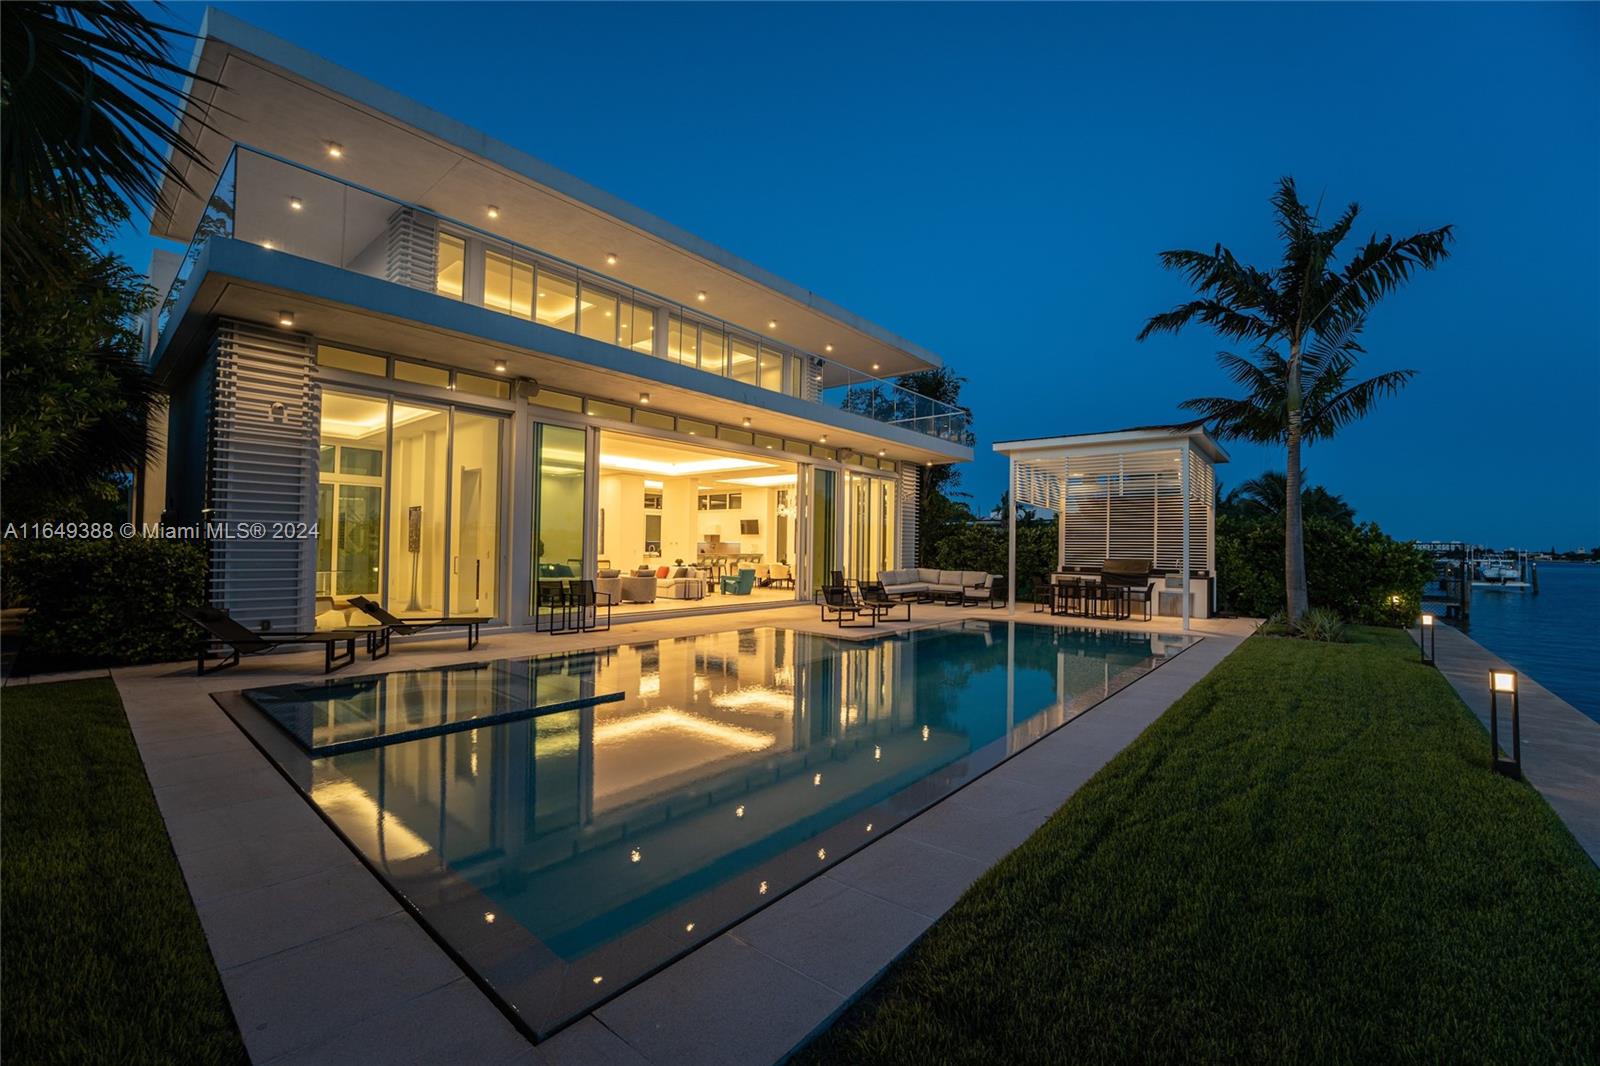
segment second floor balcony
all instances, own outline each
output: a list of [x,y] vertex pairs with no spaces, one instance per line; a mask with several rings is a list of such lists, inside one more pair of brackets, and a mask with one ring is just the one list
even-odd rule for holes
[[768,336],[492,233],[487,230],[393,198],[265,152],[240,145],[233,150],[212,193],[179,270],[159,309],[158,328],[162,334],[208,239],[222,236],[485,308],[714,375],[962,445],[972,442],[967,411],[827,357],[786,345]]

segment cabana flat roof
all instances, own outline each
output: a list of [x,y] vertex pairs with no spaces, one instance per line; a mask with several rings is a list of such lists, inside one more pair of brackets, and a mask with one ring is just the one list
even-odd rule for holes
[[1185,441],[1213,466],[1229,462],[1228,453],[1202,429],[1179,426],[1147,426],[1101,432],[1015,439],[995,442],[993,447],[996,452],[1009,455],[1024,453],[1100,453],[1119,450],[1148,450],[1164,447],[1181,447]]

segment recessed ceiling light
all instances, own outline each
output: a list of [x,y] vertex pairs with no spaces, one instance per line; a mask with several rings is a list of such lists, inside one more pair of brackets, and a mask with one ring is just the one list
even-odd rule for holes
[[508,366],[507,362],[504,360],[497,360],[494,364],[494,369],[496,372],[503,373],[507,372]]
[[700,302],[705,302],[707,298],[707,293],[703,290],[697,291],[696,299]]
[[886,450],[880,449],[877,454],[880,458],[886,456]]
[[826,444],[828,439],[827,435],[823,435],[819,436],[819,443]]
[[265,240],[261,242],[263,248],[270,250],[274,250],[274,242],[270,240]]
[[880,368],[880,364],[876,362],[871,364],[871,369],[874,371],[878,371]]
[[279,324],[283,327],[292,327],[295,321],[293,312],[287,311],[280,311],[279,316]]
[[830,343],[824,346],[826,352],[833,352],[833,345]]
[[650,394],[647,392],[641,392],[639,395],[639,403],[642,405],[648,405],[650,402]]
[[496,919],[496,916],[494,912],[485,912],[483,916],[484,923],[493,924]]
[[747,428],[751,426],[752,422],[751,418],[745,417],[742,421],[742,425]]
[[491,219],[497,219],[499,216],[499,208],[495,205],[487,205],[487,216]]
[[291,210],[299,211],[303,209],[303,201],[298,197],[291,196],[289,199],[289,206]]
[[778,326],[778,322],[775,320],[769,320],[768,325],[767,323],[769,329],[776,329]]
[[342,158],[343,152],[342,146],[336,142],[329,141],[326,146],[327,155],[332,158]]
[[618,261],[618,258],[615,253],[606,253],[605,262],[609,265],[616,265]]

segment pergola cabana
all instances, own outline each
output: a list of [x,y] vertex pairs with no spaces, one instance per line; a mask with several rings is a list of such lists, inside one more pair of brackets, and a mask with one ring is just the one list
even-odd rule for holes
[[1228,461],[1227,453],[1201,429],[1153,427],[1112,432],[995,442],[994,448],[1010,460],[1010,510],[1008,536],[1008,610],[1016,612],[1016,504],[1023,504],[1056,512],[1058,519],[1058,570],[1098,571],[1107,560],[1147,560],[1159,577],[1154,613],[1180,615],[1187,630],[1192,614],[1209,615],[1215,566],[1214,537],[1215,466]]

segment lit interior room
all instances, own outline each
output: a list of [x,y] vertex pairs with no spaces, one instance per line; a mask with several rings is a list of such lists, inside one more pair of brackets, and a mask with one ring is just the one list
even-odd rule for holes
[[597,591],[610,594],[615,615],[785,602],[795,600],[797,467],[791,462],[604,431],[600,444]]

